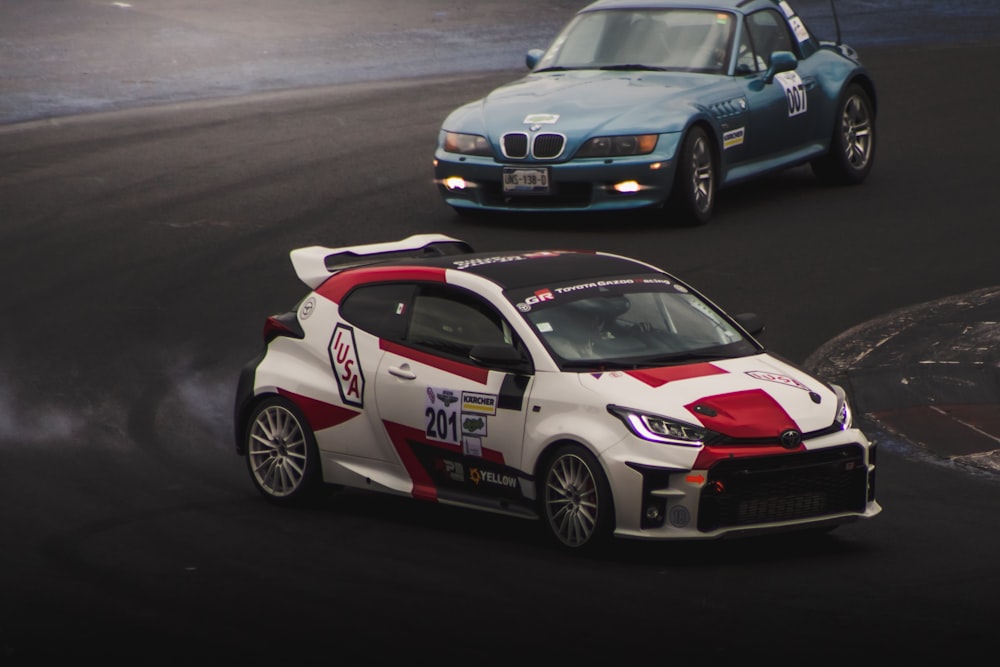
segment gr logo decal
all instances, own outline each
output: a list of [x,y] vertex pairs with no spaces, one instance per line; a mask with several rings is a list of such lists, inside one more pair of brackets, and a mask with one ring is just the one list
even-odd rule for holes
[[363,407],[364,379],[358,358],[356,346],[352,327],[342,324],[338,324],[333,333],[329,347],[329,354],[342,401],[346,404],[358,407]]

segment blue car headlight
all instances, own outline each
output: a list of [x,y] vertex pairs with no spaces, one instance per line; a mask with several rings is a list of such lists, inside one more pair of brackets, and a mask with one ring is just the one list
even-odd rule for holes
[[448,131],[443,133],[442,148],[448,152],[469,155],[476,155],[489,157],[493,157],[493,150],[488,140],[484,137],[479,135],[453,132]]
[[666,444],[695,447],[702,446],[709,435],[710,431],[700,426],[662,416],[613,405],[607,405],[608,411],[623,422],[633,434],[648,441]]
[[577,152],[575,157],[606,157],[649,154],[657,147],[658,134],[646,134],[644,135],[627,135],[594,137],[585,142]]

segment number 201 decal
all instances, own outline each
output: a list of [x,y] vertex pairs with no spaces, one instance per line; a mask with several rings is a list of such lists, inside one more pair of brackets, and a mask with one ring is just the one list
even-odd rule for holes
[[454,444],[460,444],[461,433],[459,424],[461,403],[460,396],[451,390],[428,387],[425,408],[425,434],[428,439]]

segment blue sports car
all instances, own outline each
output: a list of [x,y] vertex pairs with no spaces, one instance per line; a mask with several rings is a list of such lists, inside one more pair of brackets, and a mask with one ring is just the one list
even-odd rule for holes
[[667,210],[669,219],[701,225],[710,219],[719,189],[769,173],[808,163],[822,182],[851,185],[864,181],[874,163],[877,101],[874,82],[852,49],[839,41],[819,41],[786,0],[599,0],[578,11],[546,50],[529,50],[526,61],[531,73],[453,111],[442,124],[434,161],[435,179],[445,202],[461,214],[479,211],[599,211],[648,208]]

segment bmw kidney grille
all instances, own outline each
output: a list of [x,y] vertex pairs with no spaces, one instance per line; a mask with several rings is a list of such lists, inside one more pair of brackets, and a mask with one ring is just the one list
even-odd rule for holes
[[540,133],[532,137],[523,132],[511,132],[502,136],[501,145],[504,156],[509,159],[525,159],[529,157],[529,140],[530,142],[530,156],[536,159],[556,159],[562,154],[565,147],[565,136],[557,133]]

